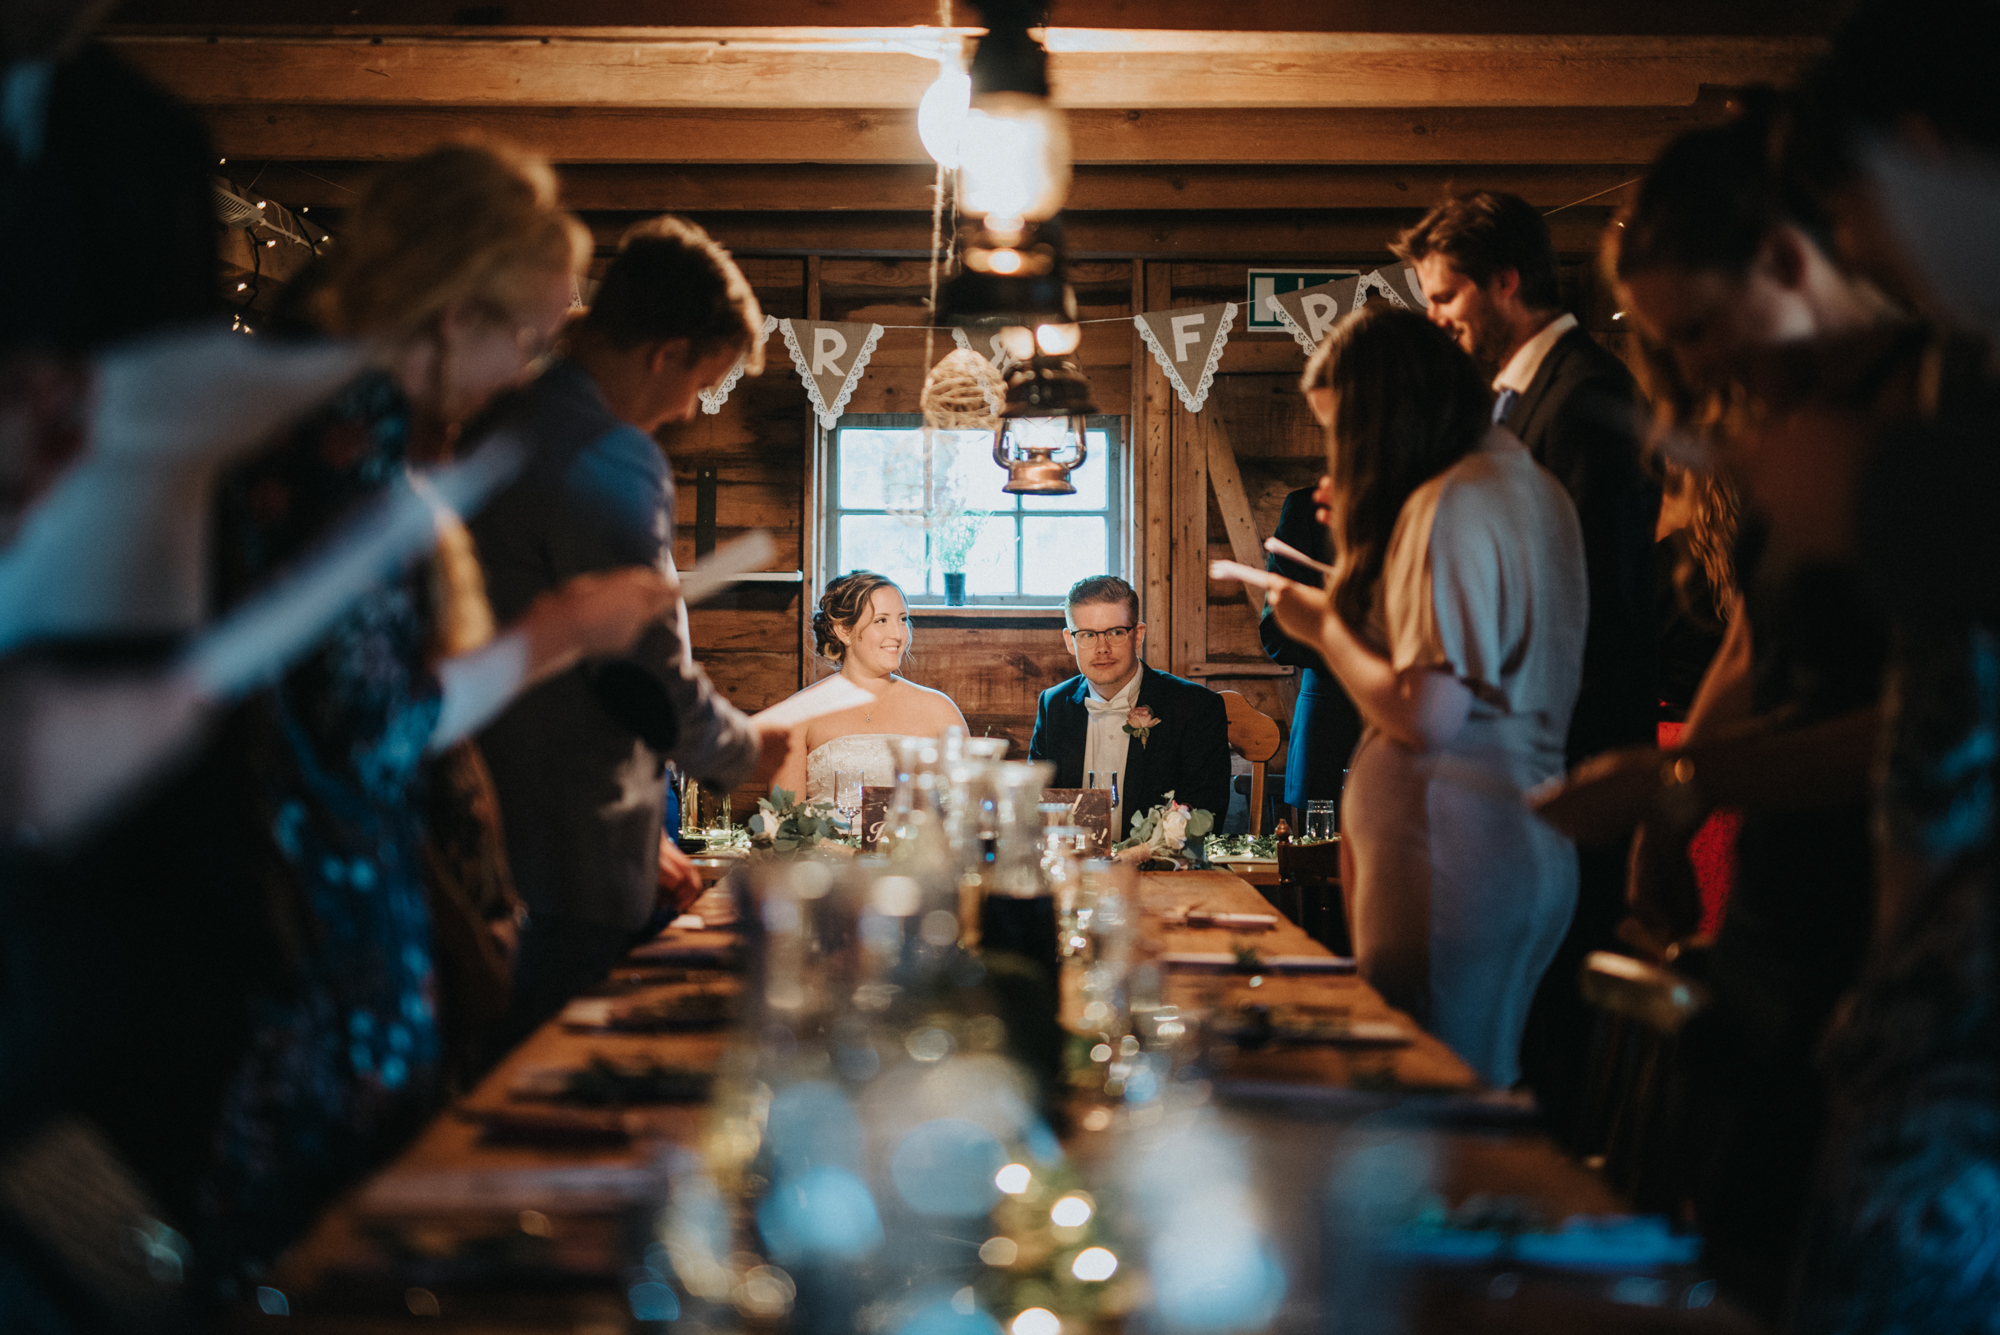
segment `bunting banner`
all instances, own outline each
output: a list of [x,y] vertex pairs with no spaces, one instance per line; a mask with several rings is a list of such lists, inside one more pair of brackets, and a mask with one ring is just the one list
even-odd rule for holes
[[1269,306],[1309,356],[1327,332],[1341,318],[1378,296],[1398,306],[1423,310],[1426,306],[1414,268],[1407,266],[1377,269],[1367,273],[1269,297]]
[[786,344],[822,427],[830,429],[837,423],[884,330],[882,325],[788,319],[778,322]]
[[[744,359],[740,357],[724,380],[712,390],[702,390],[698,392],[702,413],[710,415],[719,414],[730,395],[744,375]],[[770,334],[776,330],[778,323],[777,318],[767,314],[764,318],[762,329],[763,336],[767,341]]]
[[1134,325],[1173,384],[1184,407],[1190,412],[1200,411],[1210,391],[1216,370],[1238,311],[1237,303],[1229,302],[1204,307],[1146,312],[1132,316]]

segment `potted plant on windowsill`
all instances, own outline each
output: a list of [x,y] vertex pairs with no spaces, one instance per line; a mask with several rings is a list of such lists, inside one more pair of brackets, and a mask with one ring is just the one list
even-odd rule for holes
[[942,572],[947,605],[956,607],[966,605],[966,563],[979,537],[981,520],[986,517],[983,512],[959,510],[943,518],[933,526],[931,537],[933,558]]

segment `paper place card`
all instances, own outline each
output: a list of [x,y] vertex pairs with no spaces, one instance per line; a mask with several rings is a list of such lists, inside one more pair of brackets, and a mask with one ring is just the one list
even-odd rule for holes
[[[1353,958],[1328,955],[1274,955],[1261,957],[1255,971],[1279,973],[1353,974],[1356,967]],[[1237,956],[1229,952],[1191,952],[1164,952],[1159,958],[1170,968],[1238,969]]]

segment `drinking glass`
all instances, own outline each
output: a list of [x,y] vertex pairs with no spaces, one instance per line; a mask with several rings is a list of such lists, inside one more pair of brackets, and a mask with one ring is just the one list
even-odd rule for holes
[[1309,800],[1307,807],[1305,835],[1308,842],[1323,842],[1333,840],[1337,830],[1337,803],[1331,799]]
[[835,811],[840,824],[850,835],[857,834],[863,799],[862,791],[865,772],[851,773],[835,770]]

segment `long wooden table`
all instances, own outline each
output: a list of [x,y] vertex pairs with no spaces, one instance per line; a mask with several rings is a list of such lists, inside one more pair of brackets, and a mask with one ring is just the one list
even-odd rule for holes
[[[271,1278],[296,1329],[358,1335],[421,1315],[461,1331],[616,1331],[634,1329],[625,1290],[647,1239],[645,1220],[666,1194],[671,1169],[700,1145],[706,1113],[699,1104],[668,1105],[624,1116],[627,1144],[497,1145],[485,1140],[486,1119],[521,1112],[514,1087],[537,1068],[578,1066],[594,1055],[713,1069],[723,1060],[728,1035],[585,1033],[555,1021],[538,1031],[372,1181],[332,1211]],[[1247,1141],[1267,1226],[1282,1247],[1292,1295],[1271,1330],[1318,1335],[1322,1190],[1335,1155],[1357,1127],[1421,1127],[1439,1162],[1439,1192],[1453,1205],[1477,1194],[1519,1198],[1550,1219],[1615,1212],[1621,1206],[1597,1177],[1563,1155],[1527,1120],[1520,1102],[1482,1090],[1463,1061],[1352,975],[1169,970],[1166,1000],[1190,1013],[1301,1005],[1409,1030],[1410,1042],[1391,1046],[1282,1042],[1233,1056],[1215,1083],[1225,1125]],[[1703,1295],[1698,1275],[1576,1277],[1474,1266],[1421,1272],[1410,1288],[1409,1330],[1749,1331],[1754,1328],[1721,1302],[1689,1310]],[[1288,921],[1254,934],[1162,923],[1176,909],[1268,913],[1266,901],[1243,880],[1224,872],[1144,874],[1139,892],[1150,944],[1169,951],[1226,952],[1250,942],[1261,956],[1327,956],[1325,949]],[[1111,1155],[1123,1130],[1117,1116],[1080,1117],[1070,1151],[1086,1167]],[[734,979],[646,985],[640,969],[621,969],[632,1002],[697,989],[733,989]],[[676,929],[666,936],[681,945],[728,945],[731,931]],[[728,894],[719,887],[695,911],[726,918]],[[245,1304],[241,1324],[262,1325],[257,1305]]]

